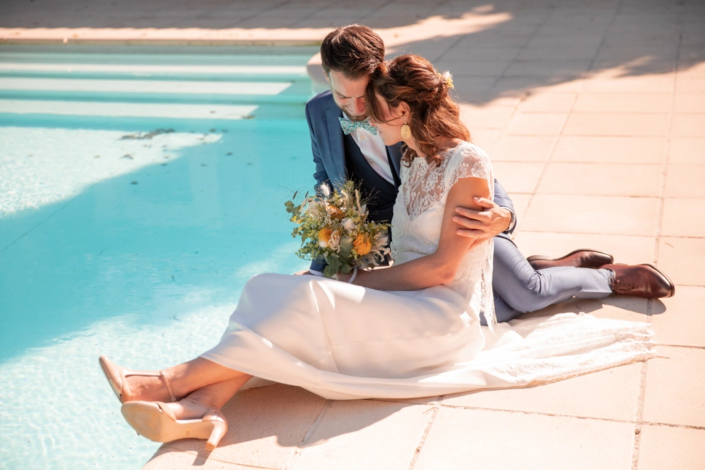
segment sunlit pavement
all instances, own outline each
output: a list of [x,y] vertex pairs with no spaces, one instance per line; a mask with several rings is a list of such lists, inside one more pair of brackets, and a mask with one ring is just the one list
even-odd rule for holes
[[595,248],[612,253],[619,263],[657,263],[677,284],[677,296],[662,302],[628,298],[569,302],[547,310],[541,315],[570,311],[651,323],[660,345],[657,359],[525,390],[485,392],[412,401],[328,401],[296,388],[276,385],[241,392],[224,408],[231,428],[218,450],[205,454],[203,441],[179,441],[163,446],[145,468],[304,469],[640,469],[702,469],[705,440],[705,134],[705,4],[695,1],[635,0],[458,2],[432,1],[281,2],[262,0],[248,2],[88,1],[7,1],[0,22],[0,38],[6,41],[217,43],[309,43],[320,41],[333,26],[357,22],[379,29],[393,54],[417,52],[454,75],[457,94],[476,143],[487,150],[494,160],[496,175],[513,196],[519,219],[516,242],[525,254],[562,255],[576,248]]

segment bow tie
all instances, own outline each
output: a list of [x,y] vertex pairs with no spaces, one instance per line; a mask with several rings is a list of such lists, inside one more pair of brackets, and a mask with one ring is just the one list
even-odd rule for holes
[[343,131],[346,136],[350,134],[359,128],[365,129],[374,135],[377,135],[377,129],[369,123],[369,118],[362,121],[351,121],[340,117],[339,120]]

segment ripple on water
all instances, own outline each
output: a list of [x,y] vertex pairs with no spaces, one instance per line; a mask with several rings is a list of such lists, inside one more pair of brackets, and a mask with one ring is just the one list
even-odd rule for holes
[[141,468],[159,446],[138,436],[122,419],[119,404],[101,372],[97,359],[105,353],[119,364],[138,369],[157,369],[188,360],[216,344],[225,328],[229,315],[234,309],[234,303],[196,310],[164,326],[134,324],[135,317],[130,315],[103,321],[94,325],[87,331],[49,346],[30,350],[24,355],[0,365],[0,433],[3,442],[0,448],[0,469],[30,469],[75,470],[93,468]]

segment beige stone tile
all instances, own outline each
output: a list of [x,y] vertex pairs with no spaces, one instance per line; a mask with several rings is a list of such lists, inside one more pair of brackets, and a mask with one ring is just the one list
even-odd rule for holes
[[617,77],[592,78],[585,81],[583,90],[586,92],[628,93],[669,93],[673,92],[674,84],[674,75],[670,74],[666,75],[659,75],[648,75]]
[[[602,47],[597,57],[598,60],[613,59],[621,60],[625,62],[629,62],[637,60],[645,56],[654,56],[660,59],[674,61],[677,59],[678,51],[677,43],[668,45],[663,45],[653,42],[649,43],[641,38],[627,36],[632,42],[632,44],[624,44],[620,45],[614,44],[610,47]],[[654,77],[654,75],[646,75],[645,77],[650,78]]]
[[[515,107],[520,103],[522,99],[520,95],[513,95],[509,94],[503,95],[492,95],[484,94],[478,102],[484,103],[485,106],[510,106]],[[480,95],[472,95],[467,98],[478,98]],[[469,101],[473,101],[472,99]]]
[[543,162],[548,159],[549,153],[555,139],[553,136],[502,136],[498,143],[492,151],[490,156],[493,161],[520,162]]
[[705,94],[705,78],[697,77],[679,76],[676,82],[676,93],[698,93]]
[[513,62],[503,75],[508,77],[515,76],[531,76],[544,77],[567,76],[579,76],[587,71],[589,64],[586,60],[517,60]]
[[544,173],[536,193],[555,194],[577,194],[615,196],[626,196],[659,197],[661,189],[662,169],[659,165],[616,164],[566,163],[549,163]]
[[569,113],[575,101],[576,94],[572,93],[537,93],[529,96],[522,102],[519,108],[520,112],[527,113]]
[[581,89],[582,79],[558,77],[548,79],[540,77],[502,77],[491,90],[499,92],[511,92],[552,93],[578,93]]
[[674,114],[673,119],[671,135],[678,137],[705,137],[705,113],[701,114]]
[[517,113],[508,126],[506,134],[511,135],[557,135],[560,131],[566,118],[566,114],[552,113]]
[[500,131],[496,129],[474,129],[470,128],[471,135],[471,139],[473,143],[484,149],[490,149],[499,136]]
[[637,198],[594,196],[553,195],[537,194],[533,198],[521,229],[531,231],[577,233],[589,233],[619,235],[651,236],[655,233],[659,210],[659,200],[654,198]]
[[592,59],[595,55],[598,45],[567,44],[559,45],[552,46],[540,45],[534,46],[530,46],[524,49],[517,55],[517,59],[524,61],[548,61],[553,60],[555,61]]
[[477,92],[488,93],[491,88],[496,81],[495,77],[483,77],[459,77],[457,81],[454,81],[454,88],[451,94],[454,97],[459,101],[466,101],[470,95]]
[[674,165],[684,164],[689,165],[705,165],[705,138],[672,138],[670,143],[669,154],[669,164]]
[[[573,378],[541,386],[517,389],[483,391],[474,393],[445,396],[441,404],[478,408],[545,413],[591,418],[599,418],[629,421],[636,419],[637,401],[639,389],[641,364],[631,364]],[[610,397],[604,400],[596,400],[595,396]]]
[[585,113],[572,113],[567,120],[563,134],[568,135],[613,136],[664,136],[668,134],[669,114],[633,114],[619,113],[607,114]]
[[705,93],[701,94],[676,94],[674,100],[674,113],[703,113],[705,110]]
[[449,70],[456,80],[465,80],[465,77],[482,76],[489,76],[496,77],[500,76],[505,69],[509,66],[512,60],[506,60],[468,61],[462,60],[450,61],[443,59],[433,64],[437,70],[442,71]]
[[657,341],[661,344],[688,346],[705,347],[705,317],[700,306],[705,304],[705,288],[692,286],[677,286],[676,295],[662,300],[666,307],[666,313],[652,316],[652,324],[657,336]]
[[503,61],[505,60],[510,61],[514,59],[519,49],[519,46],[485,47],[458,47],[460,44],[449,51],[443,56],[442,60],[447,61],[482,61],[486,60]]
[[699,165],[668,165],[665,194],[666,198],[705,198],[705,166]]
[[696,237],[705,238],[705,202],[701,199],[666,199],[664,205],[664,209],[661,234],[669,236]]
[[666,151],[666,137],[605,137],[561,136],[558,141],[551,159],[552,162],[616,163],[639,164],[662,164]]
[[670,113],[672,105],[672,94],[662,93],[636,93],[630,94],[600,93],[583,93],[579,95],[574,107],[573,111],[577,113]]
[[503,128],[510,118],[514,110],[513,107],[478,107],[465,105],[461,105],[461,118],[468,128],[473,130],[480,129],[499,129]]
[[[523,231],[520,226],[519,233],[515,235],[515,241],[521,252],[527,256],[536,255],[543,255],[555,258],[563,256],[577,249],[593,249],[611,254],[616,262],[628,264],[648,263],[653,261],[655,241],[653,237],[647,237],[576,233],[534,232]],[[518,223],[522,224],[522,218],[519,218]]]
[[695,78],[705,78],[705,64],[702,60],[694,59],[689,60],[680,60],[679,63],[678,78],[684,77]]
[[[272,468],[284,468],[294,454],[325,405],[325,400],[300,388],[278,384],[246,390],[237,394],[223,409],[230,426],[219,447],[210,454],[213,459],[244,465]],[[189,439],[171,442],[168,447],[182,451],[201,452],[205,443],[201,440]]]
[[658,356],[648,362],[645,391],[643,420],[647,422],[685,425],[705,427],[705,374],[703,374],[703,364],[705,364],[705,350],[700,349],[659,346],[658,351]]
[[641,436],[638,465],[638,470],[662,470],[667,469],[690,470],[701,470],[705,467],[702,450],[705,446],[705,430],[682,428],[667,426],[644,425],[641,429]]
[[538,470],[554,469],[627,470],[631,468],[631,463],[634,429],[633,424],[566,417],[557,417],[511,412],[456,409],[442,407],[428,435],[415,466],[414,470],[462,469],[505,470],[509,469]]
[[539,178],[544,165],[540,163],[499,162],[493,163],[495,177],[502,185],[507,192],[520,193],[532,193]]
[[509,195],[514,205],[514,211],[516,216],[519,221],[525,216],[527,208],[532,195],[528,194],[510,193]]
[[[176,449],[163,446],[157,452],[143,468],[143,470],[169,470],[189,468],[198,468],[204,470],[251,470],[253,467],[223,461],[213,458],[204,449],[199,452],[193,451],[180,451]],[[256,467],[265,470],[275,470],[271,467]],[[203,446],[205,446],[205,441],[201,441]]]
[[[577,313],[588,313],[599,318],[622,320],[638,322],[644,322],[648,320],[649,307],[647,299],[624,296],[612,296],[602,299],[582,299],[574,298],[568,301],[550,306],[542,310],[525,314],[523,317],[529,318],[534,317],[545,317],[568,312]],[[662,302],[657,301],[652,307],[652,311],[661,313],[666,310]]]
[[430,416],[431,407],[422,405],[407,405],[395,403],[364,400],[355,401],[334,401],[303,447],[301,455],[294,465],[293,470],[361,469],[400,470],[407,469],[423,434]]
[[675,284],[686,285],[694,285],[705,286],[705,239],[693,238],[683,238],[661,237],[659,247],[659,268],[663,270]]

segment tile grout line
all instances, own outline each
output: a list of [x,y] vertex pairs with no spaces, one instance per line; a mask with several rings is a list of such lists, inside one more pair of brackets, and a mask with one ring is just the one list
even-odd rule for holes
[[[658,261],[660,254],[660,244],[662,232],[662,228],[665,206],[665,193],[670,155],[671,137],[675,104],[676,84],[678,65],[682,43],[682,32],[680,33],[676,56],[676,66],[673,72],[673,80],[671,92],[671,104],[670,111],[668,115],[668,137],[666,140],[665,156],[662,164],[662,173],[657,222],[654,234],[654,241],[652,262],[658,266]],[[645,423],[644,419],[647,377],[649,364],[647,360],[641,364],[640,376],[639,393],[637,403],[637,413],[635,427],[634,443],[632,454],[632,470],[638,470],[639,466],[641,446],[641,434],[643,426]],[[653,325],[653,313],[654,299],[649,299],[647,303],[647,314],[649,325]]]
[[[521,105],[531,93],[523,90],[518,98],[518,102],[512,106],[512,111],[509,117],[499,129],[497,134],[494,138],[488,149],[488,153],[491,155],[502,139],[502,137],[507,135],[505,132],[517,114]],[[494,88],[505,75],[508,69],[517,61],[520,54],[535,37],[548,20],[551,14],[547,12],[542,22],[538,24],[528,39],[516,53],[513,57],[498,75],[492,75],[492,77],[496,77],[490,89]],[[530,207],[531,199],[530,196],[525,212]],[[492,161],[493,165],[496,162]],[[515,237],[512,234],[512,239]]]
[[418,444],[410,461],[408,467],[407,465],[407,470],[413,470],[430,431],[440,410],[440,405],[438,402],[434,402],[432,406],[431,410],[431,415],[422,434]]
[[[580,94],[583,90],[586,79],[585,73],[579,78],[580,84],[577,91],[574,94],[571,105],[552,143],[535,184],[528,200],[525,212],[527,214],[531,207],[533,200],[536,195],[539,186],[544,176],[549,165],[552,161],[558,143],[563,133],[570,115],[572,114]],[[620,0],[618,5],[602,38],[588,67],[588,70],[591,70],[608,34],[621,7],[623,0]]]
[[[496,412],[500,412],[516,414],[535,415],[548,417],[571,418],[583,420],[589,420],[618,423],[621,424],[636,424],[635,420],[624,420],[611,418],[607,418],[587,416],[581,416],[558,413],[551,413],[536,411],[515,410],[499,408],[489,408],[477,406],[473,406],[449,404],[444,404],[441,402],[437,402],[432,405],[440,410],[442,408]],[[682,424],[665,423],[652,421],[644,421],[640,424],[699,430],[705,430],[705,426],[686,425]],[[521,386],[515,389],[522,389]]]
[[496,86],[502,78],[505,78],[505,74],[509,69],[518,59],[521,54],[528,46],[531,41],[537,36],[539,31],[545,26],[551,16],[550,8],[548,7],[544,9],[544,16],[542,20],[536,27],[529,37],[519,49],[511,60],[507,65],[502,71],[494,82],[492,87]]
[[[446,50],[434,59],[432,63],[440,62],[443,58],[450,50],[454,48],[466,37],[471,33],[466,33],[464,34],[460,34],[458,39],[452,43],[453,44],[446,48]],[[429,10],[426,12],[430,15],[432,15],[434,11],[448,3],[451,0],[442,0],[436,4]]]
[[[673,348],[693,349],[698,350],[705,350],[705,346],[697,346],[687,345],[667,344],[660,343],[657,345],[661,346]],[[700,287],[702,286],[698,286],[696,287]]]
[[[215,457],[211,453],[206,459],[231,465],[235,465],[254,469],[265,470],[278,470],[272,467],[267,467],[231,461],[232,460],[224,460],[223,458]],[[170,442],[165,444],[157,450],[150,460],[154,459],[157,454],[163,449],[173,452],[184,453],[198,457],[202,453],[191,449],[181,449]]]
[[314,421],[309,429],[297,446],[297,448],[292,457],[287,463],[283,470],[292,470],[301,456],[303,450],[302,448],[312,436],[318,428],[330,409],[333,407],[333,400],[326,400],[315,421]]

